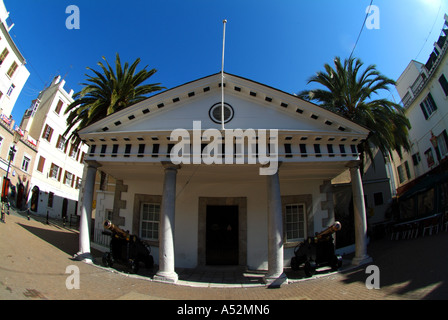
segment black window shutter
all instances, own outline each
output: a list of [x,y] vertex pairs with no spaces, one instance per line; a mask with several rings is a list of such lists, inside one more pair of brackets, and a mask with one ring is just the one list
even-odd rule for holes
[[421,103],[420,106],[422,110],[424,116],[426,120],[428,119],[428,115],[426,111],[425,107],[423,103]]
[[435,102],[431,93],[430,94],[429,92],[428,97],[433,105],[435,110],[437,110],[437,106]]

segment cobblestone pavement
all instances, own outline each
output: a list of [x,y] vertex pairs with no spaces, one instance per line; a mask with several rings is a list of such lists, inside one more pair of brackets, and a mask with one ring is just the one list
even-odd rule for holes
[[[206,281],[192,278],[191,274],[183,279],[185,272],[179,271],[181,281],[175,285],[152,281],[150,277],[130,275],[94,265],[72,260],[72,256],[78,250],[78,232],[64,227],[31,219],[16,214],[6,215],[6,223],[0,223],[0,300],[34,300],[39,299],[62,300],[246,300],[397,300],[448,299],[448,232],[444,231],[434,235],[410,240],[392,241],[388,239],[377,240],[369,245],[369,253],[373,258],[373,264],[380,268],[380,289],[367,289],[365,283],[368,276],[366,266],[300,280],[301,277],[290,273],[289,278],[297,280],[278,289],[270,289],[260,284],[259,279],[260,275],[251,275],[248,283],[234,287],[238,280],[225,272],[220,273],[227,281],[219,285],[212,283],[217,278],[212,276]],[[80,289],[68,289],[66,284],[70,281],[72,273],[66,271],[69,266],[79,267]]]

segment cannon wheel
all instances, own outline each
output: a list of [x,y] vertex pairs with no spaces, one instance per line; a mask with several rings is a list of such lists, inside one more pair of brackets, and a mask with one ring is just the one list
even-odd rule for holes
[[112,267],[114,262],[113,259],[113,258],[110,252],[105,252],[102,258],[103,265],[107,267]]
[[154,266],[154,260],[152,255],[148,255],[145,260],[145,267],[149,269],[152,269]]
[[334,255],[331,261],[331,264],[330,264],[333,271],[335,271],[339,269],[342,265],[342,257],[337,255]]
[[294,272],[295,271],[299,270],[299,264],[297,260],[297,257],[292,257],[291,260],[291,268]]
[[305,273],[307,277],[310,277],[314,275],[316,271],[316,263],[308,260],[308,261],[305,262],[304,269]]
[[128,264],[129,262],[129,267],[131,271],[131,273],[137,274],[136,273],[138,272],[139,268],[139,262],[138,260],[130,259],[129,258]]

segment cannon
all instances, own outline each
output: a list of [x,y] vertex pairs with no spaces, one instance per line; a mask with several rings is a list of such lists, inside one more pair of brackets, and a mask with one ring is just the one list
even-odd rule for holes
[[102,260],[104,265],[111,268],[116,260],[126,264],[132,273],[138,273],[140,262],[144,263],[146,268],[153,269],[154,260],[151,254],[151,248],[142,241],[139,237],[132,235],[116,226],[109,220],[105,220],[103,225],[106,230],[102,233],[111,236],[110,247],[110,252],[106,252],[103,256]]
[[292,270],[297,271],[303,264],[306,276],[311,277],[315,273],[317,268],[324,266],[330,266],[335,271],[341,267],[342,263],[342,257],[335,254],[333,234],[341,229],[341,225],[339,222],[335,222],[334,224],[321,232],[316,234],[314,237],[310,237],[297,245],[294,251],[295,256],[291,260],[291,266]]

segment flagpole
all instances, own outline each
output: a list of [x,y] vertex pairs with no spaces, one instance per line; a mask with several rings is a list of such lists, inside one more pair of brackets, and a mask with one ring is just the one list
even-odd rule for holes
[[225,40],[225,33],[227,20],[225,18],[223,21],[223,36],[222,55],[222,59],[221,78],[221,122],[222,130],[225,130],[224,121],[224,60]]

